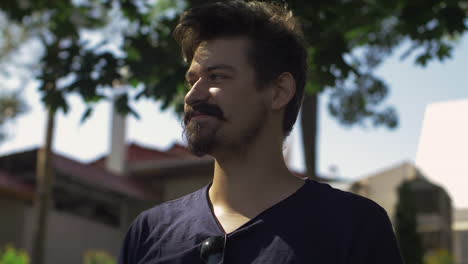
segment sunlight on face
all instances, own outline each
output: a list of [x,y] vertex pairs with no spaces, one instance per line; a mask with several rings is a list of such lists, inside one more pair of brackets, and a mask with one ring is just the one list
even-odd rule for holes
[[[185,138],[191,150],[197,155],[212,154],[216,151],[228,150],[232,152],[240,152],[257,137],[265,123],[267,115],[267,109],[262,99],[262,93],[256,89],[255,72],[247,59],[248,40],[239,38],[216,39],[204,42],[197,48],[194,58],[186,75],[186,79],[190,89],[185,98],[185,112],[189,119],[185,121]],[[217,108],[222,115],[217,115]]]

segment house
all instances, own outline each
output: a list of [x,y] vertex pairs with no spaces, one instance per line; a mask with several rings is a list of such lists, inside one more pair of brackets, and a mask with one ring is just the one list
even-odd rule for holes
[[456,100],[435,102],[428,105],[425,111],[423,124],[420,136],[416,158],[416,164],[427,176],[432,181],[442,186],[449,191],[453,199],[454,215],[453,230],[454,234],[454,255],[457,264],[468,264],[468,195],[465,193],[468,185],[468,164],[467,160],[468,154],[468,115],[466,114],[468,110],[468,98],[460,98]]
[[410,162],[405,162],[396,166],[371,175],[355,182],[350,187],[350,191],[373,200],[383,207],[387,212],[393,223],[395,223],[396,211],[396,207],[398,200],[398,187],[404,181],[409,181],[411,189],[415,198],[416,213],[418,229],[418,233],[421,235],[422,243],[425,254],[430,254],[436,250],[442,248],[452,252],[452,208],[451,199],[448,193],[441,187],[431,182],[414,166]]
[[468,209],[456,209],[454,212],[453,235],[454,235],[454,255],[457,264],[468,264]]
[[[134,144],[129,144],[126,151],[127,154],[123,163],[126,165],[122,172],[123,176],[143,182],[150,187],[159,198],[154,202],[159,203],[177,198],[194,191],[208,184],[211,180],[214,167],[213,158],[206,156],[199,158],[191,154],[186,147],[176,144],[164,152]],[[104,156],[89,164],[93,167],[106,168],[106,162],[111,156]]]
[[[165,152],[134,144],[130,144],[125,147],[124,168],[120,173],[109,170],[106,165],[107,155],[89,163],[83,163],[56,153],[53,156],[53,173],[54,177],[53,200],[48,219],[45,263],[83,263],[83,256],[87,250],[103,250],[117,257],[126,230],[135,217],[142,211],[155,205],[191,192],[209,183],[213,167],[213,160],[207,157],[198,158],[190,154],[185,147],[175,144]],[[32,149],[0,157],[0,246],[10,243],[16,247],[30,249],[34,225],[34,206],[36,179],[36,161],[38,149]]]

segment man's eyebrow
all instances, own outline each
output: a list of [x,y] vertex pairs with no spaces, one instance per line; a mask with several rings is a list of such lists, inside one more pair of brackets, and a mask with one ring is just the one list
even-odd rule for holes
[[233,66],[225,64],[218,64],[214,65],[211,65],[207,67],[206,66],[206,71],[209,72],[215,70],[219,70],[219,69],[223,70],[227,70],[232,72],[236,72],[235,68]]
[[[208,72],[216,70],[227,70],[232,72],[235,73],[237,72],[235,68],[233,66],[225,64],[215,64],[217,65],[212,65],[208,66],[202,71],[207,72]],[[196,75],[195,71],[194,71],[188,70],[185,75],[185,79],[188,80],[195,75]]]

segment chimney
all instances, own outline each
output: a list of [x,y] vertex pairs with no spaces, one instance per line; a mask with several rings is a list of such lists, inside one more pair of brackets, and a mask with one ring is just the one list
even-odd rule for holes
[[121,86],[121,87],[115,89],[112,102],[111,117],[110,145],[110,151],[106,160],[106,168],[110,171],[118,175],[125,175],[126,155],[126,142],[125,137],[126,133],[126,117],[118,112],[115,105],[115,101],[117,97],[125,92],[125,88]]

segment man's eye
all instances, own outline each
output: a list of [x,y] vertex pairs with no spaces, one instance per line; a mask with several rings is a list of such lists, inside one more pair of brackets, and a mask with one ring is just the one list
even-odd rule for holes
[[209,80],[212,81],[218,81],[222,79],[223,79],[224,76],[220,74],[210,74],[209,76]]

